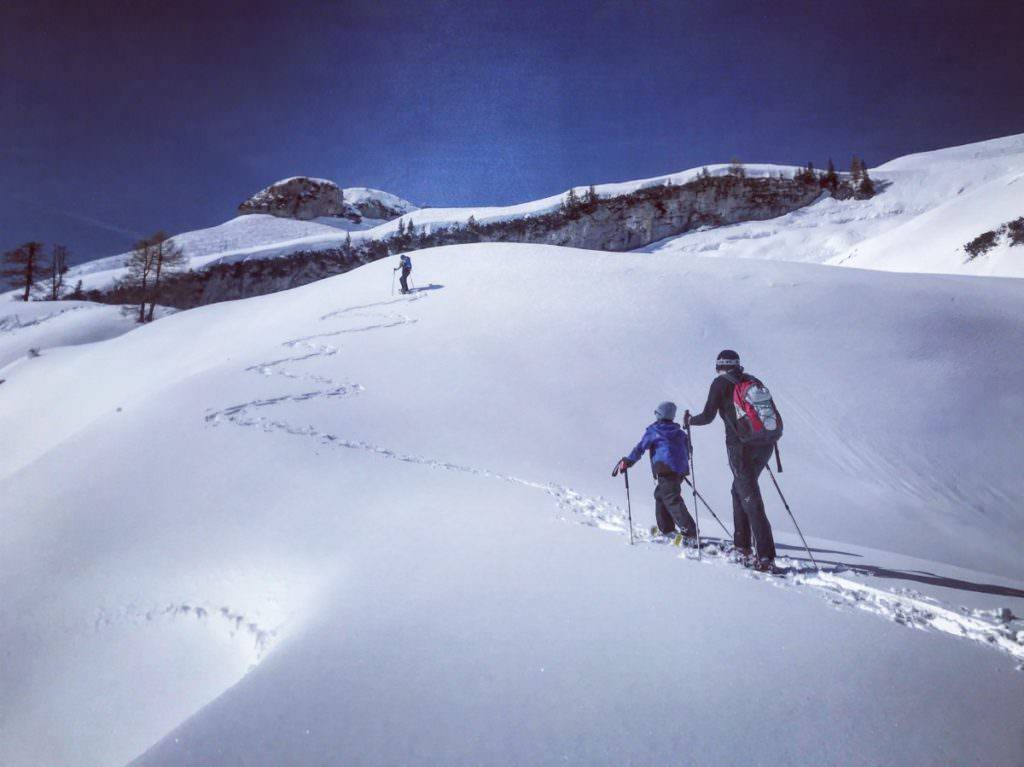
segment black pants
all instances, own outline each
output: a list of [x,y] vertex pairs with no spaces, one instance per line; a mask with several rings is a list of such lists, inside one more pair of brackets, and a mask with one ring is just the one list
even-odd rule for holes
[[759,476],[769,462],[774,448],[770,445],[756,445],[726,444],[730,468],[733,474],[732,495],[735,528],[734,543],[736,547],[750,549],[752,535],[758,558],[775,558],[776,551],[771,527],[766,515],[758,483]]
[[407,280],[411,272],[410,268],[403,269],[400,277],[401,289],[402,293],[408,293],[409,291]]
[[657,526],[662,533],[670,533],[677,528],[686,536],[691,537],[696,535],[696,525],[686,507],[681,494],[681,487],[682,479],[681,475],[673,473],[658,474],[656,487],[654,493]]

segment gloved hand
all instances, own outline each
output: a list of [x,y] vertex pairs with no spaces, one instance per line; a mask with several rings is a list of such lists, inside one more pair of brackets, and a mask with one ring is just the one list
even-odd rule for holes
[[623,456],[615,466],[612,473],[613,477],[617,476],[620,472],[626,471],[629,467],[633,465],[631,461],[627,458]]
[[689,410],[685,410],[683,417],[684,428],[688,428],[690,426],[691,416]]

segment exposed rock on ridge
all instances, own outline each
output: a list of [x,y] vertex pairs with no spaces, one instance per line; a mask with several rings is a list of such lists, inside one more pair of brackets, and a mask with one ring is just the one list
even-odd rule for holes
[[299,176],[279,181],[262,190],[238,206],[238,214],[251,214],[260,213],[273,215],[278,217],[308,220],[320,217],[340,217],[346,213],[342,190],[333,182],[323,179],[317,179]]
[[329,180],[299,176],[276,182],[242,203],[238,208],[238,214],[267,214],[283,218],[310,220],[322,217],[344,218],[356,224],[363,223],[364,218],[373,221],[388,221],[418,209],[413,205],[394,195],[379,190],[364,188],[341,189],[337,184]]

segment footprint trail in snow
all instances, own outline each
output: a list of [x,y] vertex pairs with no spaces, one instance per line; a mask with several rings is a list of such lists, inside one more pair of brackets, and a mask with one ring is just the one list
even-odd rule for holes
[[[276,376],[313,384],[318,388],[245,402],[207,413],[206,420],[211,426],[224,422],[315,439],[322,445],[365,451],[384,458],[508,482],[548,493],[557,505],[561,519],[626,535],[628,522],[624,509],[602,497],[589,497],[559,484],[538,482],[485,469],[402,452],[379,445],[326,432],[311,425],[299,426],[272,417],[269,412],[275,405],[324,398],[357,396],[366,389],[354,381],[339,381],[294,367],[310,360],[337,355],[340,348],[326,341],[345,335],[397,327],[418,322],[399,310],[427,297],[423,293],[342,309],[320,316],[322,322],[357,320],[358,324],[286,341],[281,345],[301,353],[249,366],[246,371],[269,377]],[[951,606],[907,588],[897,591],[875,588],[839,575],[845,571],[870,576],[854,566],[836,565],[817,571],[805,560],[779,558],[779,563],[789,569],[787,575],[767,575],[744,571],[749,577],[766,580],[777,586],[812,590],[836,606],[860,609],[913,628],[936,631],[969,639],[1005,652],[1017,661],[1017,670],[1024,670],[1024,620],[1000,611]],[[729,554],[730,544],[704,543],[703,563],[737,568]],[[664,539],[641,532],[633,537],[642,544],[659,544]],[[695,560],[696,552],[686,550],[680,557]]]

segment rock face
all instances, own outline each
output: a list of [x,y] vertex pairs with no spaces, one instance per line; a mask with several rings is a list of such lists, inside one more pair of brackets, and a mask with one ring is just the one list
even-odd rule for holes
[[577,207],[542,216],[509,221],[476,227],[480,241],[523,242],[610,251],[626,251],[640,248],[662,239],[704,227],[717,227],[745,221],[763,220],[780,216],[809,204],[822,195],[819,185],[802,184],[789,179],[719,177],[699,180],[682,186],[648,188],[620,197],[600,200],[590,204],[581,202]]
[[327,216],[336,217],[345,215],[345,209],[342,190],[332,181],[299,176],[279,181],[262,190],[241,204],[238,208],[239,214],[269,214],[279,217],[306,220]]
[[355,224],[361,224],[366,219],[373,221],[388,221],[418,209],[413,205],[398,197],[379,190],[363,188],[342,189],[330,180],[299,176],[276,182],[242,203],[238,208],[238,214],[265,214],[301,220],[310,220],[322,217],[344,218]]

